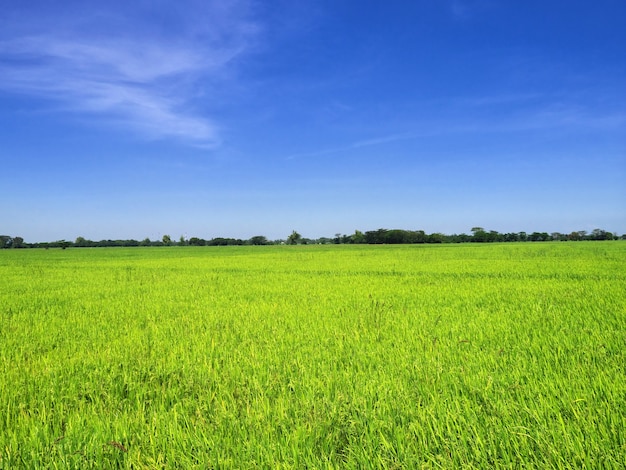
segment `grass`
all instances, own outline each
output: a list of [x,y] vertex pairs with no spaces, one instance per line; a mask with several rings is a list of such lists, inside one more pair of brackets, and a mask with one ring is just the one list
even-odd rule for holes
[[626,244],[619,242],[582,242],[421,246],[184,247],[0,251],[0,468],[623,468],[626,454]]

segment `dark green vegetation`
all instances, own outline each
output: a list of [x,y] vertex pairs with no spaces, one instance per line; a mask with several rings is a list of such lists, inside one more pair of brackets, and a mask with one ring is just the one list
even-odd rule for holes
[[132,239],[126,240],[105,240],[95,241],[79,237],[73,242],[62,240],[51,242],[26,243],[22,237],[13,237],[6,235],[0,235],[0,248],[60,248],[65,249],[69,247],[119,247],[148,246],[235,246],[285,244],[293,245],[298,244],[404,244],[486,242],[523,242],[568,241],[597,241],[626,239],[626,235],[619,236],[601,229],[595,229],[589,233],[585,231],[574,231],[569,234],[540,232],[499,233],[493,230],[487,231],[481,227],[473,227],[472,235],[464,234],[447,235],[440,233],[427,234],[421,230],[381,229],[364,232],[356,231],[351,235],[336,234],[334,238],[323,237],[318,239],[305,238],[295,230],[284,240],[270,240],[261,235],[254,236],[247,240],[218,237],[208,240],[196,237],[186,239],[183,235],[176,242],[168,235],[164,235],[161,240],[152,241],[148,238],[141,241]]
[[626,244],[620,241],[589,243],[485,244],[388,246],[344,246],[190,247],[84,250],[2,250],[0,257],[0,468],[576,468],[622,468],[626,451],[626,261]]

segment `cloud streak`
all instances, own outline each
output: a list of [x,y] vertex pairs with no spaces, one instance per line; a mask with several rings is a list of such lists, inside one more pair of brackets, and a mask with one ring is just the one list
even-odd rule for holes
[[[144,11],[122,11],[118,14],[113,13],[115,7],[96,18],[90,18],[88,13],[77,7],[73,14],[76,21],[60,33],[53,17],[43,22],[24,18],[19,28],[6,28],[0,35],[0,89],[6,92],[26,94],[46,98],[59,104],[64,111],[85,113],[132,130],[150,138],[177,138],[195,145],[212,146],[219,144],[219,127],[198,108],[211,108],[211,96],[203,96],[201,106],[193,106],[199,95],[198,88],[218,82],[232,60],[247,50],[259,29],[245,15],[246,8],[225,8],[217,4],[188,2],[188,8],[170,12],[177,18],[179,33],[153,27],[155,20],[143,19]],[[132,29],[120,23],[119,15],[136,15]]]
[[[494,103],[506,103],[525,99],[523,94],[518,97],[510,96],[494,96],[460,100],[456,108],[460,116],[446,120],[430,118],[418,124],[413,124],[410,130],[375,136],[329,148],[289,155],[284,159],[288,160],[326,156],[364,148],[430,137],[451,138],[461,135],[523,134],[529,132],[563,132],[575,134],[592,130],[598,132],[613,132],[626,126],[626,114],[622,112],[597,113],[585,108],[557,103],[549,104],[520,113],[515,116],[502,116],[498,119],[490,118],[463,117],[468,108],[479,108]],[[528,95],[529,100],[536,95]]]

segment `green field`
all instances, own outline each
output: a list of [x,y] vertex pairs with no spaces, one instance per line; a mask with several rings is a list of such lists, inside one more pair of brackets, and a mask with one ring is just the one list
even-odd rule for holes
[[590,242],[390,246],[200,247],[20,250],[0,250],[0,468],[624,468],[626,452],[626,242]]

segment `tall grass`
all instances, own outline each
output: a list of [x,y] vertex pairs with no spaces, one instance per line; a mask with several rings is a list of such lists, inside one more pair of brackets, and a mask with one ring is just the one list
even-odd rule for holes
[[626,244],[619,242],[413,246],[194,247],[45,250],[2,250],[0,260],[0,468],[576,468],[623,468],[626,452]]

